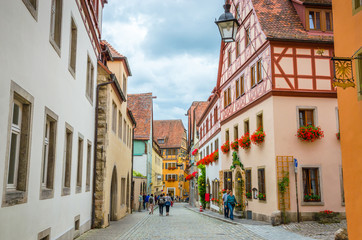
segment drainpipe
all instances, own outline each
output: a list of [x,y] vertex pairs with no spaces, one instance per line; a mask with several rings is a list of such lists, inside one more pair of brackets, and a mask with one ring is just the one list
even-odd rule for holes
[[134,131],[135,127],[133,125],[132,132],[132,141],[131,158],[132,159],[131,166],[131,206],[130,212],[132,215],[133,206],[134,196],[134,192],[133,175],[133,170],[134,154],[133,155],[134,147]]
[[97,157],[98,133],[98,118],[99,98],[99,92],[101,87],[115,82],[115,76],[114,74],[110,74],[111,78],[111,81],[106,82],[98,84],[96,90],[96,95],[95,122],[95,126],[94,145],[94,154],[93,173],[93,181],[92,200],[92,228],[95,228],[95,198],[96,178],[96,167]]

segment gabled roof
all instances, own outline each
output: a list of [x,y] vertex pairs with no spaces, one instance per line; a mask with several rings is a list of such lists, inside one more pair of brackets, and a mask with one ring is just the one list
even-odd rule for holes
[[153,118],[153,108],[152,93],[143,93],[141,94],[128,94],[127,97],[128,103],[128,107],[131,111],[137,123],[137,127],[135,128],[134,137],[137,140],[149,140],[151,137],[151,126]]
[[198,105],[195,110],[195,124],[197,124],[199,122],[208,106],[209,102],[205,101],[207,102],[203,102]]
[[[153,126],[153,133],[155,141],[157,141],[161,149],[162,148],[181,148],[181,144],[184,137],[185,131],[185,129],[183,125],[182,120],[178,119],[179,120],[155,120]],[[158,142],[159,139],[163,139],[165,143],[162,143]]]
[[102,39],[101,44],[105,44],[109,48],[111,55],[114,60],[120,60],[125,62],[127,70],[129,76],[132,76],[131,70],[129,65],[127,57],[126,57],[118,52],[112,45],[105,40],[103,40]]
[[[263,31],[268,39],[292,41],[301,41],[324,42],[333,43],[333,36],[324,34],[313,33],[306,31],[302,23],[300,18],[295,9],[291,0],[252,0],[253,5],[259,21],[261,25]],[[304,0],[304,2],[313,1],[318,2],[327,1],[331,1],[329,0]]]

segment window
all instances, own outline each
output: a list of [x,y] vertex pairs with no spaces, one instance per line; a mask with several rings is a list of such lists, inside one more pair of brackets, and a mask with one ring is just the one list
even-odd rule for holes
[[243,95],[245,93],[244,86],[244,76],[241,76],[239,81],[240,89],[240,95]]
[[333,22],[332,11],[328,9],[307,9],[307,30],[331,31],[333,31]]
[[112,102],[112,130],[115,134],[116,133],[117,123],[117,106],[115,102],[113,100]]
[[122,115],[120,110],[118,113],[118,137],[121,141],[122,137]]
[[263,113],[259,113],[257,116],[257,128],[259,129],[263,129]]
[[127,140],[126,145],[129,146],[129,134],[130,136],[129,131],[129,126],[127,123]]
[[123,75],[123,92],[126,97],[127,95],[127,77],[126,79],[125,75]]
[[131,147],[132,141],[132,130],[130,125],[129,130],[129,147]]
[[126,133],[127,135],[126,126],[127,124],[125,119],[124,118],[123,129],[124,129],[123,134],[123,141],[126,145]]
[[83,139],[84,138],[80,137],[78,139],[78,156],[77,173],[77,181],[76,185],[77,187],[76,192],[81,192],[82,180],[82,174],[83,156]]
[[166,174],[166,181],[177,181],[177,174]]
[[249,126],[249,120],[244,120],[244,134],[249,134],[250,133]]
[[219,146],[218,145],[218,139],[216,139],[215,142],[215,150],[218,150]]
[[250,27],[246,27],[248,28],[245,28],[245,47],[249,46],[250,42]]
[[91,168],[91,162],[92,156],[91,158],[92,150],[92,145],[90,141],[88,141],[87,146],[87,162],[86,179],[86,191],[90,191],[90,184]]
[[218,192],[219,194],[219,181],[215,180],[213,181],[212,182],[212,198],[219,199]]
[[206,132],[210,131],[209,130],[209,122],[207,118],[206,120]]
[[38,0],[23,0],[23,2],[27,8],[34,18],[36,20],[37,20],[38,10]]
[[314,126],[314,110],[312,109],[299,109],[299,123],[300,127],[302,126],[306,126],[310,125]]
[[93,102],[93,95],[94,77],[94,69],[93,65],[89,56],[88,55],[87,66],[87,74],[86,91],[86,95],[90,101],[91,102]]
[[158,143],[160,144],[164,144],[164,139],[158,139]]
[[232,104],[231,103],[231,88],[229,87],[227,91],[228,91],[228,105]]
[[35,99],[28,93],[14,82],[11,82],[11,94],[12,98],[10,111],[9,113],[10,119],[8,127],[9,137],[7,141],[8,142],[6,160],[5,173],[6,179],[4,182],[5,194],[5,198],[3,198],[3,206],[9,206],[26,202],[28,176],[31,133],[32,105]]
[[210,151],[209,153],[209,146],[207,146],[206,149],[206,155],[209,155]]
[[229,130],[226,130],[225,133],[225,142],[229,141]]
[[232,190],[232,172],[228,171],[229,172],[224,172],[224,189]]
[[50,240],[50,236],[51,228],[49,228],[39,233],[38,234],[38,240]]
[[125,198],[126,198],[125,194],[126,184],[126,178],[121,178],[121,205],[125,205]]
[[262,194],[266,194],[265,183],[265,169],[263,168],[259,168],[258,171],[258,181],[259,195],[260,193]]
[[218,110],[217,106],[215,106],[214,111],[214,123],[216,123],[218,119]]
[[76,67],[76,60],[77,42],[77,27],[75,23],[73,18],[71,18],[71,22],[70,45],[70,54],[69,65],[69,69],[73,76],[75,77]]
[[251,67],[251,79],[250,83],[251,89],[256,83],[256,72],[255,65]]
[[237,79],[235,83],[235,89],[236,95],[236,99],[240,96],[239,87],[240,86],[239,83],[239,79]]
[[[358,99],[361,100],[362,100],[362,49],[360,49],[358,55],[357,54],[356,65],[356,78],[358,93]],[[362,10],[362,7],[361,8]]]
[[319,168],[302,168],[303,178],[303,190],[304,198],[303,196],[304,201],[320,202],[321,201],[320,196],[319,177]]
[[[42,181],[42,190],[47,189],[53,189],[54,179],[55,158],[56,142],[57,117],[57,116],[46,108],[45,113],[45,120],[44,135],[43,148],[42,169],[42,173],[41,177]],[[42,191],[41,199],[49,198],[53,196],[45,196],[49,194]]]
[[353,10],[353,14],[355,14],[361,10],[362,8],[362,0],[352,0]]
[[228,53],[228,66],[230,67],[232,62],[231,55],[232,57],[231,51],[229,48]]
[[225,108],[231,104],[231,88],[229,87],[228,89],[224,91],[224,108]]
[[238,125],[234,126],[234,140],[237,140],[238,138]]
[[63,184],[63,195],[69,195],[70,193],[71,172],[72,150],[73,129],[69,126],[66,126],[65,141],[65,149],[64,153],[65,155],[64,164],[63,169],[64,167]]
[[239,40],[236,40],[235,53],[235,58],[238,58],[240,55],[240,44]]
[[252,197],[252,182],[251,173],[251,169],[247,169],[245,175],[245,180],[246,194],[247,198],[251,199]]
[[256,79],[258,83],[263,80],[262,64],[262,60],[259,60],[256,65],[257,66],[256,73]]
[[51,11],[50,30],[50,41],[53,46],[60,55],[61,39],[61,33],[62,13],[62,1],[64,0],[52,0],[51,7]]

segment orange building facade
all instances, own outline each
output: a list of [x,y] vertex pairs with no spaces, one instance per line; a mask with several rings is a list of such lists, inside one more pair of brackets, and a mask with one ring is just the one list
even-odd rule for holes
[[361,155],[362,143],[362,47],[362,0],[333,0],[334,35],[335,39],[335,56],[348,58],[352,59],[353,75],[355,87],[349,87],[345,89],[339,87],[337,91],[339,108],[342,161],[344,183],[347,223],[349,239],[361,239],[362,231],[360,220],[362,213],[362,195],[361,191],[362,175],[362,159]]

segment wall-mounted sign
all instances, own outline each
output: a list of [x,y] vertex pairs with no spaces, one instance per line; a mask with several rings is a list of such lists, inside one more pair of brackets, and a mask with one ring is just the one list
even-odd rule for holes
[[356,84],[354,82],[353,73],[352,62],[353,58],[341,58],[333,57],[332,59],[334,72],[334,76],[332,85],[335,87],[341,87],[344,89],[348,87],[355,87]]

